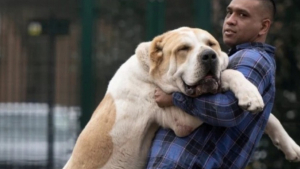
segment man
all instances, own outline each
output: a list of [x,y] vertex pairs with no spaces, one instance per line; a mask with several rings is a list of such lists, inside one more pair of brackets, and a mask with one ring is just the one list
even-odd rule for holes
[[214,95],[203,95],[197,98],[191,98],[179,93],[175,93],[171,95],[164,94],[161,90],[156,92],[156,100],[160,106],[176,105],[188,113],[198,117],[205,122],[205,123],[188,136],[183,138],[176,137],[172,130],[164,129],[160,129],[157,133],[152,146],[149,156],[149,160],[147,168],[180,169],[240,169],[245,168],[264,131],[268,119],[274,102],[275,90],[275,63],[274,54],[275,48],[265,43],[266,38],[276,10],[274,2],[270,0],[232,0],[227,9],[227,14],[223,26],[223,40],[225,44],[232,48],[229,53],[230,59],[228,68],[237,70],[243,73],[245,77],[255,85],[256,85],[264,100],[265,106],[264,110],[257,114],[252,114],[243,110],[238,106],[238,102],[231,91]]

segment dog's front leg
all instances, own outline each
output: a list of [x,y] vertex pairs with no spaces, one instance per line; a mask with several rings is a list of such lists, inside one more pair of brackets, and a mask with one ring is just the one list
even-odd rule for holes
[[[246,110],[256,112],[262,111],[264,104],[261,96],[256,87],[250,82],[239,72],[231,69],[228,69],[223,71],[221,75],[222,87],[223,90],[232,90],[235,95],[239,101],[239,105]],[[285,155],[287,160],[299,162],[300,160],[300,148],[284,129],[278,119],[272,114],[271,114],[267,123],[265,132],[270,138],[276,147],[283,151]]]
[[180,109],[176,107],[173,106],[171,107],[162,108],[163,112],[159,113],[160,114],[160,118],[159,116],[156,121],[163,127],[165,128],[169,128],[173,130],[175,134],[179,137],[184,137],[188,135],[194,130],[198,127],[203,123],[200,119],[188,114],[184,112]]
[[235,95],[235,96],[238,100],[238,102],[239,106],[245,110],[255,113],[260,112],[263,110],[264,104],[262,97],[259,92],[256,86],[246,79],[242,73],[238,71],[230,69],[225,69],[221,74],[221,87],[223,91],[231,90]]
[[288,134],[283,127],[277,118],[272,114],[271,113],[266,127],[265,132],[269,136],[273,143],[278,149],[282,150],[285,155],[286,160],[298,162],[300,161],[300,148],[295,142]]

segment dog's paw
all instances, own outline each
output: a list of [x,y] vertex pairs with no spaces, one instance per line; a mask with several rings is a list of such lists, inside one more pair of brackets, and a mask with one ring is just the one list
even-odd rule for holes
[[186,125],[177,124],[176,129],[175,128],[174,132],[176,135],[176,136],[180,137],[184,137],[188,135],[194,130],[193,127]]
[[270,138],[275,146],[276,147],[281,150],[284,154],[286,159],[290,161],[296,162],[300,162],[300,148],[298,144],[290,137],[281,124],[277,118],[272,114],[271,113],[266,127],[265,132]]
[[176,118],[174,119],[175,121],[175,128],[174,126],[173,130],[176,135],[176,136],[181,137],[183,137],[188,135],[195,129],[192,126],[185,124],[181,122]]
[[190,116],[186,116],[186,115],[180,118],[174,118],[173,124],[171,128],[173,128],[172,129],[176,135],[176,136],[180,137],[184,137],[190,134],[191,133],[198,127],[203,123],[200,119]]
[[282,142],[274,142],[275,146],[280,149],[282,150],[285,155],[285,157],[288,161],[295,162],[300,162],[300,147],[290,138]]
[[262,111],[264,107],[264,103],[262,97],[259,92],[258,90],[252,83],[248,82],[246,83],[241,83],[240,87],[239,85],[237,90],[236,97],[237,97],[239,106],[245,110],[249,111],[253,113],[257,113]]

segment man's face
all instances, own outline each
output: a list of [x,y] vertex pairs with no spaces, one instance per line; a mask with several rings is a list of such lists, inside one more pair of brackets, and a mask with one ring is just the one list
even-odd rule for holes
[[236,45],[248,42],[254,42],[257,40],[259,32],[262,26],[262,20],[264,19],[262,15],[262,8],[259,6],[261,5],[259,1],[260,0],[232,0],[228,7],[227,8],[227,14],[224,21],[222,34],[223,32],[223,39],[224,43],[230,47],[232,47]]

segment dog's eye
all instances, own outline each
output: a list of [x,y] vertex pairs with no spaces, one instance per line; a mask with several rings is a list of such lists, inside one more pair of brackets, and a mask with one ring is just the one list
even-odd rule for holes
[[208,41],[207,45],[211,47],[214,47],[216,44],[214,42]]
[[182,45],[184,46],[179,47],[178,51],[188,51],[192,48],[191,47],[187,45]]

